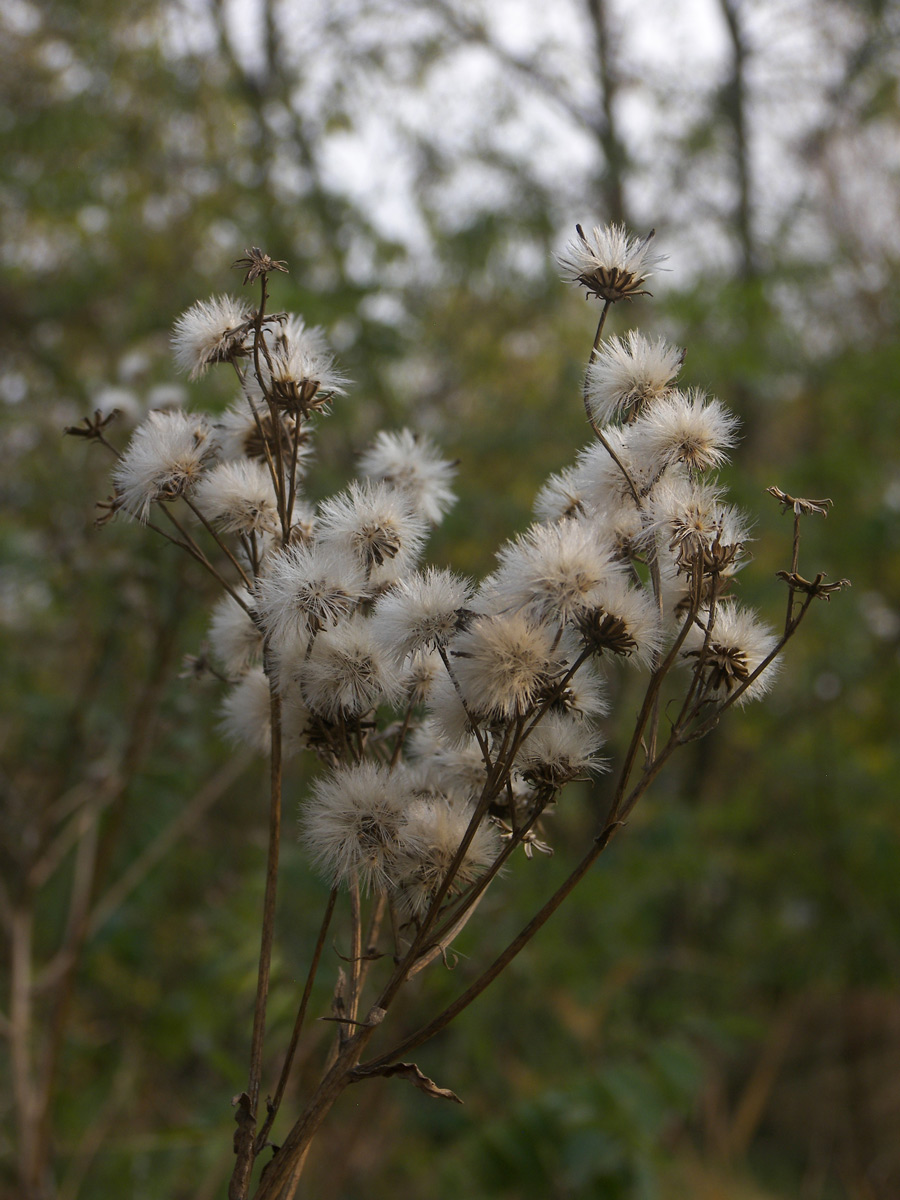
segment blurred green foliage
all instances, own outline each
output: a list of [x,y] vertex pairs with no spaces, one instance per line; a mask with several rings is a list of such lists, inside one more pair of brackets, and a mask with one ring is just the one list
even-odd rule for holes
[[[324,122],[291,100],[306,80],[276,54],[268,74],[247,67],[220,22],[218,44],[180,35],[167,4],[11,5],[5,21],[3,199],[0,599],[3,914],[33,912],[35,972],[48,971],[35,999],[30,1048],[39,1064],[62,1037],[52,1082],[49,1197],[201,1198],[222,1195],[231,1164],[231,1096],[244,1086],[265,850],[265,764],[240,764],[167,852],[80,937],[71,904],[79,869],[91,869],[91,899],[101,900],[231,760],[216,736],[216,687],[179,677],[183,655],[199,651],[213,590],[166,546],[124,521],[93,531],[91,506],[110,491],[102,449],[60,437],[113,385],[144,407],[171,376],[164,348],[171,319],[198,296],[239,286],[226,267],[251,242],[291,261],[275,301],[333,332],[357,387],[321,429],[314,495],[341,485],[361,444],[384,422],[424,427],[459,461],[460,503],[432,543],[433,560],[484,573],[499,542],[528,523],[533,492],[586,438],[578,389],[597,314],[557,282],[548,255],[559,211],[522,166],[511,199],[452,228],[424,206],[432,253],[425,269],[315,166],[319,140],[354,121],[336,100]],[[790,523],[764,488],[835,499],[833,512],[806,524],[800,571],[852,579],[853,589],[813,611],[771,699],[734,717],[675,762],[566,908],[484,997],[418,1057],[424,1071],[462,1096],[466,1107],[442,1106],[396,1081],[376,1081],[342,1097],[308,1166],[314,1197],[595,1197],[614,1200],[718,1196],[888,1199],[900,1191],[899,831],[896,714],[900,707],[900,427],[894,414],[900,365],[900,277],[889,239],[868,249],[879,270],[865,274],[860,229],[835,205],[826,256],[801,253],[778,230],[760,241],[758,274],[737,280],[732,264],[674,279],[663,297],[614,314],[613,333],[639,321],[689,347],[684,380],[713,390],[742,417],[745,436],[727,481],[756,517],[754,559],[741,590],[776,625],[785,605],[773,573],[789,563]],[[476,924],[492,950],[505,944],[560,879],[598,817],[599,797],[574,790],[550,824],[556,857],[520,863],[487,897]],[[271,1018],[273,1046],[286,1040],[325,892],[291,838],[285,844]],[[898,128],[897,98],[883,57],[861,53],[895,29],[896,5],[859,6],[859,58],[846,66],[859,129]],[[484,955],[473,926],[461,936],[455,968],[425,977],[402,1019],[410,1027],[458,992]],[[722,115],[710,109],[686,137],[682,167],[722,143]],[[3,1112],[1,1187],[17,1196],[15,1090]],[[72,852],[73,824],[95,804],[101,820],[91,865]],[[231,391],[214,377],[195,388],[190,403],[221,408]],[[509,269],[516,239],[545,254],[545,269]],[[61,945],[77,951],[71,993],[54,992]],[[437,190],[445,164],[417,145],[428,186]],[[312,1011],[326,1011],[336,957],[318,979]],[[616,705],[634,704],[637,680],[626,672],[614,685]],[[305,785],[299,770],[289,781],[288,826]],[[294,1096],[317,1070],[314,1056],[298,1065]],[[4,1041],[0,1070],[14,1080],[15,1056]],[[420,45],[423,73],[441,42]],[[629,731],[610,729],[611,758]]]

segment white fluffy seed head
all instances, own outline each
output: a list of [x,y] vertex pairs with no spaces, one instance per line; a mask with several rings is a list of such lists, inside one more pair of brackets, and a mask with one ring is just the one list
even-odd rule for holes
[[726,410],[719,400],[709,398],[698,388],[685,392],[674,390],[643,411],[632,426],[633,442],[645,457],[663,467],[678,461],[694,472],[717,468],[727,461],[728,451],[736,442],[738,419]]
[[427,530],[424,522],[412,512],[402,494],[382,483],[354,483],[345,492],[322,502],[319,513],[318,536],[323,545],[333,545],[353,557],[374,586],[392,583],[413,568],[424,546]]
[[665,256],[652,251],[651,246],[654,230],[644,240],[630,236],[622,225],[611,224],[604,227],[594,227],[588,236],[577,226],[578,237],[570,241],[558,261],[563,271],[563,278],[587,288],[588,293],[610,302],[645,294],[641,286],[658,266],[665,260]]
[[264,333],[268,354],[260,354],[261,384],[279,407],[290,413],[305,415],[311,411],[322,408],[331,396],[346,393],[347,378],[335,365],[321,329],[307,327],[301,317],[291,315],[283,322],[269,325]]
[[216,449],[212,428],[205,416],[174,410],[151,413],[135,431],[124,453],[113,471],[117,506],[141,520],[147,521],[152,504],[189,494],[196,487]]
[[378,599],[373,616],[373,625],[379,638],[389,653],[399,662],[410,654],[446,645],[459,629],[471,600],[472,588],[469,582],[449,571],[429,567],[423,572],[418,572],[401,579]]
[[486,775],[486,763],[476,740],[471,734],[460,741],[449,740],[444,734],[439,724],[433,721],[425,721],[412,734],[407,742],[406,751],[411,761],[425,772],[425,777],[433,788],[448,793],[459,792],[466,796],[478,797],[484,787]]
[[539,622],[564,623],[595,606],[600,588],[613,566],[613,542],[596,526],[583,521],[568,520],[557,523],[533,526],[527,533],[505,547],[499,552],[500,565],[493,578],[493,588],[499,610],[523,611]]
[[220,730],[230,742],[246,744],[262,755],[270,751],[270,694],[268,681],[261,667],[253,667],[228,691],[220,707]]
[[246,301],[223,294],[195,304],[177,319],[174,326],[171,341],[176,366],[189,374],[189,379],[195,379],[204,373],[211,364],[227,361],[246,352],[247,340],[251,332],[248,322],[252,306]]
[[245,459],[217,464],[202,479],[195,492],[195,502],[206,519],[224,531],[241,534],[276,532],[279,526],[276,499],[269,470],[259,462]]
[[516,764],[525,778],[539,787],[558,788],[576,777],[597,773],[608,767],[597,755],[603,739],[590,721],[578,720],[559,713],[548,712],[523,743],[516,757]]
[[577,625],[583,644],[598,653],[612,653],[646,666],[661,643],[661,628],[657,608],[651,594],[641,587],[632,586],[623,570],[610,575],[603,585],[601,598],[597,607],[579,618]]
[[340,716],[357,717],[385,702],[392,703],[400,693],[401,679],[399,671],[389,658],[375,635],[367,618],[355,615],[318,635],[300,671],[304,699],[311,710],[329,720],[334,720]]
[[610,421],[637,416],[644,407],[667,394],[682,365],[684,353],[660,337],[653,341],[633,329],[623,338],[613,337],[596,352],[588,367],[586,380],[587,396],[593,418],[597,424],[604,425]]
[[356,876],[365,890],[385,891],[395,874],[397,857],[401,850],[406,811],[412,799],[405,787],[402,775],[368,761],[339,767],[313,782],[311,797],[301,812],[301,836],[316,863],[334,884],[350,884]]
[[526,713],[539,693],[558,672],[559,665],[554,653],[554,630],[527,618],[522,612],[478,618],[452,645],[451,658],[454,674],[472,713],[495,720],[502,720]]
[[404,429],[395,433],[384,431],[378,433],[371,447],[362,455],[359,465],[361,474],[376,482],[382,482],[402,493],[410,509],[435,526],[455,502],[456,497],[450,486],[457,469],[453,464],[443,459],[429,439]]
[[261,662],[263,645],[260,631],[245,609],[227,594],[218,601],[213,610],[209,630],[209,640],[214,658],[230,676],[242,675],[248,668]]
[[735,507],[722,502],[722,489],[710,484],[697,482],[684,478],[672,477],[665,479],[654,492],[649,510],[648,535],[659,532],[666,546],[674,555],[680,569],[690,574],[692,557],[700,555],[711,564],[715,561],[721,568],[721,573],[731,573],[740,561],[742,549],[749,537],[749,528],[743,515]]
[[537,494],[533,508],[536,517],[543,521],[561,521],[574,518],[586,512],[586,503],[575,468],[569,468],[550,476]]
[[350,615],[366,592],[364,573],[356,561],[338,547],[314,543],[306,545],[295,545],[268,555],[264,565],[265,573],[256,583],[256,610],[266,629],[278,642],[298,632],[308,637]]
[[[401,850],[393,870],[393,890],[404,911],[413,916],[420,916],[425,912],[437,893],[458,851],[471,819],[471,811],[465,806],[453,804],[442,798],[415,800],[409,807],[401,836]],[[482,821],[476,829],[447,894],[451,898],[475,882],[489,867],[500,852],[499,832],[490,822]]]
[[[723,701],[744,684],[776,646],[778,640],[775,634],[757,618],[756,614],[731,600],[723,600],[717,604],[712,629],[707,639],[709,612],[701,609],[682,646],[681,658],[694,669],[699,669],[711,697]],[[776,659],[766,667],[741,695],[735,703],[742,705],[765,694],[771,687],[777,677],[780,661]]]
[[[280,410],[276,421],[258,393],[253,400],[245,396],[218,417],[216,423],[217,437],[221,447],[220,456],[224,462],[248,458],[262,464],[266,464],[266,445],[273,452],[280,443],[283,462],[288,462],[293,453],[293,442],[298,418]],[[308,425],[303,425],[300,431],[297,455],[297,478],[301,477],[312,454],[312,444]],[[250,392],[257,391],[251,387]]]

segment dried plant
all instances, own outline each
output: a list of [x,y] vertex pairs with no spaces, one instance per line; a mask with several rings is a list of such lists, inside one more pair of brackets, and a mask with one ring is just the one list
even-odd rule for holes
[[[763,696],[812,601],[841,587],[799,575],[799,522],[831,502],[800,500],[770,489],[795,514],[786,617],[779,632],[769,628],[733,596],[738,569],[746,563],[747,519],[728,502],[715,474],[735,442],[736,420],[717,399],[676,385],[684,354],[660,338],[601,338],[610,305],[639,296],[660,257],[617,227],[594,229],[590,239],[579,229],[560,262],[567,277],[604,302],[586,373],[583,400],[595,442],[539,492],[532,528],[498,550],[496,570],[480,583],[420,565],[427,536],[453,502],[453,470],[430,442],[407,431],[381,433],[360,460],[360,479],[314,509],[303,499],[311,420],[347,389],[321,334],[293,315],[269,313],[269,276],[287,268],[254,248],[237,264],[260,290],[257,304],[223,296],[194,306],[175,323],[175,362],[194,379],[214,364],[234,371],[240,400],[220,418],[180,411],[152,412],[117,459],[106,516],[125,512],[189,553],[223,588],[209,628],[213,656],[228,691],[221,708],[224,733],[270,756],[269,838],[258,977],[247,1087],[237,1098],[231,1200],[248,1200],[254,1169],[279,1115],[329,927],[342,913],[351,953],[335,984],[330,1015],[337,1032],[321,1078],[254,1184],[257,1200],[295,1196],[308,1147],[330,1106],[348,1085],[378,1075],[399,1075],[434,1097],[457,1099],[407,1058],[472,1002],[531,940],[597,860],[676,749],[709,733],[727,710]],[[392,1042],[390,1011],[406,982],[445,953],[501,872],[548,848],[541,819],[569,782],[607,772],[611,782],[595,789],[600,813],[569,876],[460,996],[410,1036]],[[282,762],[300,752],[314,756],[322,767],[300,809],[302,840],[331,889],[279,1077],[262,1110],[263,1067],[276,1056],[265,1040],[282,822]],[[608,713],[603,676],[622,662],[647,674],[638,713]],[[611,764],[599,755],[611,719],[632,729],[623,758]],[[110,445],[100,417],[71,432]],[[382,1048],[364,1058],[376,1033]]]

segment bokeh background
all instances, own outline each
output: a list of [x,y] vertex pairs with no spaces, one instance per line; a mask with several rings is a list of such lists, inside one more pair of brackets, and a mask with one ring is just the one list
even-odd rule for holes
[[[898,807],[900,376],[900,5],[894,0],[427,0],[2,0],[0,7],[0,256],[0,547],[3,994],[0,1003],[0,1190],[23,1200],[202,1200],[223,1195],[231,1164],[232,1096],[244,1086],[264,856],[265,767],[218,740],[216,685],[181,678],[183,656],[200,651],[212,592],[188,562],[132,524],[93,529],[94,504],[110,492],[101,450],[61,434],[95,408],[119,408],[118,440],[146,409],[174,402],[221,409],[233,397],[215,375],[188,390],[167,361],[168,328],[193,300],[239,286],[228,265],[250,244],[290,263],[274,301],[324,326],[356,386],[321,427],[312,496],[340,487],[373,430],[411,423],[460,459],[460,502],[432,545],[432,561],[484,573],[499,542],[528,524],[534,491],[587,440],[578,391],[597,313],[559,280],[552,260],[579,221],[655,228],[670,269],[653,280],[654,297],[616,308],[612,332],[638,325],[688,348],[683,380],[715,392],[740,415],[744,436],[728,478],[737,500],[756,515],[755,560],[742,577],[743,595],[777,624],[785,599],[772,575],[789,564],[790,523],[763,489],[835,500],[830,516],[808,521],[800,569],[852,579],[853,588],[813,611],[771,699],[732,718],[673,764],[575,897],[487,995],[418,1057],[423,1069],[466,1101],[446,1107],[395,1081],[377,1081],[344,1095],[310,1161],[307,1194],[318,1199],[476,1197],[630,1200],[894,1200],[900,1193],[900,822]],[[426,976],[402,1020],[413,1026],[511,936],[564,871],[596,819],[598,798],[574,790],[551,822],[556,856],[520,864],[485,901],[454,970]],[[324,890],[288,837],[272,1007],[274,1045],[287,1030]],[[42,1164],[40,1188],[22,1182],[24,1154]],[[304,786],[299,772],[289,784],[288,827]],[[622,677],[616,704],[634,703],[634,680]],[[324,1013],[336,956],[315,999]],[[611,754],[627,732],[611,724]]]

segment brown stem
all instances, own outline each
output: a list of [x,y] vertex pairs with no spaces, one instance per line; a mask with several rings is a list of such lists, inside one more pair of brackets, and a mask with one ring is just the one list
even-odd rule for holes
[[268,1105],[267,1117],[256,1139],[255,1154],[259,1154],[267,1143],[267,1138],[279,1110],[290,1073],[303,1025],[326,937],[335,906],[338,890],[334,887],[330,893],[311,960],[303,993],[295,1020],[291,1038],[273,1099]]
[[616,821],[608,824],[592,844],[591,848],[575,869],[520,933],[470,987],[430,1022],[386,1053],[356,1068],[354,1079],[377,1073],[386,1066],[399,1059],[438,1033],[481,994],[531,940],[577,885],[606,847],[621,823]]
[[280,844],[282,793],[281,730],[281,699],[270,676],[270,733],[271,741],[269,835],[258,975],[251,1042],[251,1051],[248,1084],[245,1104],[239,1102],[237,1131],[235,1135],[235,1152],[237,1160],[229,1187],[229,1200],[246,1200],[254,1160],[255,1140],[254,1136],[259,1096],[262,1065],[262,1055],[273,943]]
[[195,514],[237,571],[248,591],[252,591],[252,584],[239,561],[202,512],[191,500],[188,496],[184,496],[185,503]]

